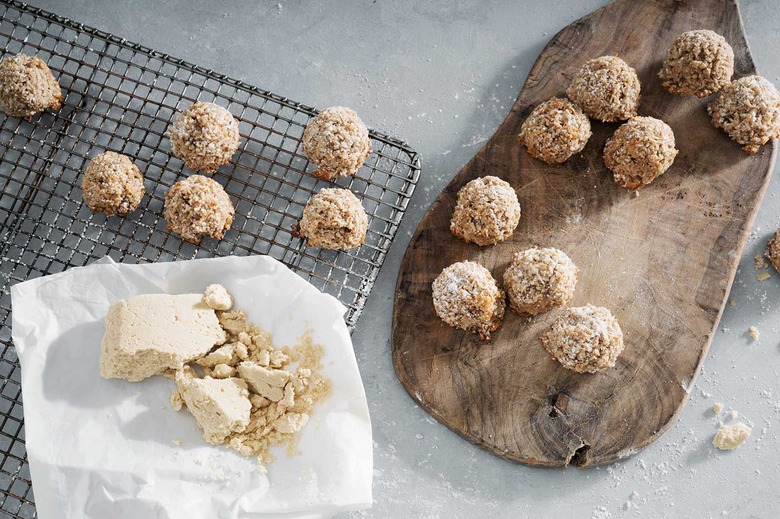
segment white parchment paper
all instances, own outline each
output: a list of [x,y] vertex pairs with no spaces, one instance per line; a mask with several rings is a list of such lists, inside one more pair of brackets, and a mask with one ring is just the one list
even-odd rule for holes
[[[366,399],[347,328],[342,318],[345,308],[332,296],[323,294],[280,263],[262,255],[139,265],[118,264],[108,261],[15,285],[12,289],[13,339],[21,362],[26,442],[39,519],[130,519],[325,518],[342,511],[369,507],[372,501],[372,438]],[[255,459],[247,459],[226,448],[207,445],[189,412],[174,412],[169,401],[174,382],[159,376],[137,383],[99,377],[98,360],[106,313],[112,303],[141,293],[200,293],[210,283],[221,283],[234,295],[236,307],[245,310],[250,321],[272,332],[275,346],[294,345],[306,330],[311,330],[313,340],[326,348],[322,371],[333,382],[330,397],[318,404],[299,441],[300,456],[288,458],[282,448],[273,451],[278,459],[262,474]]]

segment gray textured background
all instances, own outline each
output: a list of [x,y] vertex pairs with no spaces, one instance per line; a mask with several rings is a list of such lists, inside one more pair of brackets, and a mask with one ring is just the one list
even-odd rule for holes
[[[313,106],[347,105],[356,109],[369,126],[405,139],[423,155],[423,170],[419,186],[354,337],[355,348],[366,387],[374,426],[375,452],[374,508],[349,516],[379,518],[558,517],[562,518],[655,517],[777,517],[780,481],[780,383],[777,368],[780,358],[780,334],[778,330],[780,277],[758,283],[752,261],[780,222],[779,175],[774,177],[750,239],[730,297],[736,304],[727,308],[698,382],[678,424],[659,441],[629,460],[605,468],[556,470],[533,469],[503,461],[467,443],[427,416],[403,391],[392,370],[389,345],[393,291],[399,263],[412,233],[431,201],[492,133],[508,111],[540,50],[559,29],[603,4],[602,0],[402,1],[281,2],[145,0],[124,3],[95,0],[32,0],[33,4]],[[780,85],[777,4],[771,0],[746,0],[741,3],[748,36],[759,71]],[[739,451],[717,453],[709,445],[718,423],[709,409],[716,399],[754,425],[754,435]],[[745,330],[757,325],[761,339],[752,343]]]

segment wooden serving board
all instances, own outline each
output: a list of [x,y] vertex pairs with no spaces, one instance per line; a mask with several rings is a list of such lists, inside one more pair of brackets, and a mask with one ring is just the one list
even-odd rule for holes
[[[734,46],[736,77],[756,73],[736,2],[732,0],[618,0],[568,26],[553,38],[536,62],[514,106],[498,130],[433,203],[416,232],[404,258],[396,287],[392,354],[398,377],[413,399],[437,419],[462,436],[504,458],[536,466],[593,466],[629,456],[661,436],[674,422],[686,402],[721,315],[745,241],[768,182],[777,151],[773,143],[765,145],[756,156],[748,156],[722,132],[711,125],[705,109],[708,100],[674,96],[663,91],[656,73],[674,37],[688,30],[707,28],[722,34]],[[499,282],[515,251],[532,246],[553,246],[564,250],[582,270],[572,306],[590,303],[611,308],[623,327],[626,347],[615,368],[599,374],[579,374],[565,370],[547,355],[538,337],[558,312],[522,319],[508,309],[502,326],[489,344],[480,343],[477,335],[450,328],[435,316],[430,284],[442,269],[454,262],[469,259],[485,265]],[[605,54],[619,55],[637,70],[642,86],[640,114],[661,118],[672,126],[680,152],[670,170],[636,196],[615,184],[601,157],[604,142],[619,125],[593,122],[593,136],[584,151],[561,166],[550,166],[531,158],[515,141],[522,123],[535,105],[555,95],[562,97],[573,73],[587,60]],[[522,219],[511,240],[485,249],[456,239],[448,229],[458,190],[474,177],[496,175],[516,188],[522,208]]]

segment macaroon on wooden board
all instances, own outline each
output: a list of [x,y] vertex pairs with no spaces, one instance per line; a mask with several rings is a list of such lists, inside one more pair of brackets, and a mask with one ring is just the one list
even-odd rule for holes
[[[775,159],[776,145],[771,141],[752,157],[711,124],[705,107],[712,98],[680,97],[665,92],[657,75],[668,47],[679,34],[693,29],[710,29],[724,36],[735,51],[735,78],[756,73],[736,1],[618,0],[567,26],[550,41],[535,63],[513,107],[495,133],[436,199],[417,229],[402,262],[395,295],[392,354],[397,376],[414,400],[439,421],[468,440],[510,460],[542,467],[594,466],[630,456],[660,437],[675,421],[686,402],[718,324],[748,234],[767,185]],[[492,342],[483,343],[477,334],[450,328],[435,315],[430,284],[445,266],[467,259],[483,264],[499,282],[515,251],[534,246],[556,247],[567,253],[581,269],[572,307],[589,303],[610,308],[621,323],[626,346],[615,368],[596,374],[580,374],[565,370],[541,347],[539,336],[561,310],[524,319],[508,309],[501,328],[492,334]],[[536,105],[553,96],[563,97],[573,75],[586,60],[603,55],[618,55],[636,69],[642,85],[639,113],[662,119],[673,128],[679,153],[670,169],[637,195],[617,185],[601,159],[604,143],[619,125],[592,121],[593,135],[582,153],[555,167],[531,158],[515,139],[524,120]],[[487,175],[499,176],[515,187],[523,214],[511,239],[487,248],[463,242],[450,233],[449,224],[458,190],[470,180]]]

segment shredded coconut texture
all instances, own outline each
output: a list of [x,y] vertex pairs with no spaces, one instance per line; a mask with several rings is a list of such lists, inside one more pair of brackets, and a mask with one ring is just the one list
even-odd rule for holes
[[328,180],[345,176],[354,175],[362,165],[370,153],[370,142],[368,129],[356,113],[350,108],[335,106],[323,110],[308,123],[304,131],[302,142],[302,148],[309,161],[319,168],[312,174],[317,178]]
[[469,181],[459,192],[456,205],[451,220],[450,229],[453,234],[467,242],[472,242],[482,246],[491,245],[505,240],[510,237],[517,226],[521,216],[521,209],[516,193],[509,183],[494,176],[486,176]]
[[780,136],[780,95],[773,84],[764,78],[756,75],[741,78],[724,87],[717,98],[707,107],[713,125],[725,131],[733,140],[742,145],[745,152],[751,154],[757,153],[761,146],[770,140]]
[[168,230],[178,233],[185,241],[198,244],[206,235],[215,239],[221,239],[232,224],[235,211],[229,197],[221,185],[212,179],[199,175],[193,175],[188,178],[175,183],[166,194],[165,203],[165,215]]
[[598,307],[589,304],[583,307],[570,307],[541,336],[542,345],[565,368],[581,373],[594,373],[614,366],[617,358],[624,348],[622,331],[619,324],[608,308]]
[[611,138],[607,141],[604,151],[604,158],[606,165],[613,173],[615,182],[629,189],[636,189],[648,184],[661,175],[670,167],[679,151],[675,148],[675,139],[672,129],[663,121],[650,117],[635,117],[619,127]]
[[15,117],[31,117],[35,114],[47,109],[56,110],[60,107],[62,96],[60,87],[46,63],[38,57],[19,54],[15,56],[6,57],[0,61],[0,106],[7,115]]
[[238,123],[227,109],[213,103],[197,102],[183,111],[168,130],[173,155],[184,161],[185,165],[191,169],[208,173],[213,173],[222,165],[230,163],[231,158],[238,148],[240,139]]
[[737,422],[732,424],[722,425],[717,432],[713,440],[712,445],[719,450],[734,450],[743,444],[750,436],[753,428],[741,422]]
[[320,247],[335,250],[345,250],[360,246],[365,242],[368,225],[367,215],[362,205],[355,195],[347,189],[333,188],[323,189],[309,200],[304,208],[303,215],[298,227],[298,233],[307,240],[307,246]]
[[635,70],[620,58],[613,56],[603,56],[588,61],[576,74],[567,90],[567,94],[570,100],[577,104],[589,117],[605,122],[614,122],[628,119],[636,115],[640,96],[640,83]]
[[495,280],[486,268],[476,262],[464,261],[455,263],[444,269],[434,281],[432,287],[434,308],[437,314],[444,322],[453,327],[478,333],[485,340],[489,339],[490,333],[499,327],[505,311],[505,293],[499,289]]
[[120,215],[126,215],[137,209],[145,193],[143,176],[139,169],[128,156],[109,151],[107,151],[90,160],[82,180],[82,190],[84,201],[91,211],[104,213],[109,216]]
[[772,239],[768,242],[765,254],[770,261],[774,268],[780,273],[780,227],[775,233]]
[[694,95],[700,98],[708,96],[718,91],[729,84],[734,71],[734,55],[733,50],[724,37],[710,30],[695,30],[681,34],[674,42],[668,52],[659,76],[665,89],[673,94],[685,96]]
[[554,97],[537,106],[523,123],[518,139],[518,143],[525,146],[531,156],[550,164],[559,164],[564,162],[573,155],[582,151],[587,143],[592,133],[589,119],[578,106],[566,99]]
[[535,315],[555,307],[563,306],[573,298],[579,270],[571,259],[563,252],[555,248],[531,248],[515,254],[512,262],[503,275],[505,291],[506,290],[511,308],[520,315]]

